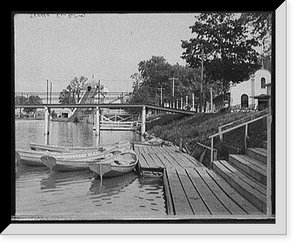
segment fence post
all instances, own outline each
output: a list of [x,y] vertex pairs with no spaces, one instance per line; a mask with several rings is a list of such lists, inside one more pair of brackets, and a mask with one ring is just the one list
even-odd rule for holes
[[223,139],[223,134],[221,133],[222,131],[222,127],[218,127],[218,131],[220,134],[219,136],[221,143]]
[[214,148],[213,150],[214,140],[213,142],[214,137],[211,137],[211,165],[213,163],[214,157]]
[[185,108],[187,109],[189,103],[188,102],[188,95],[186,95],[186,97]]
[[99,107],[96,107],[96,124],[95,122],[96,127],[96,131],[95,135],[98,136],[100,135],[100,114]]
[[180,138],[179,149],[181,151],[183,151],[183,140],[184,139]]
[[146,131],[146,108],[144,105],[142,109],[142,114],[141,119],[142,117],[141,124],[141,135],[144,135]]
[[192,93],[192,104],[191,111],[195,111],[195,107],[194,104],[195,106],[194,101],[194,93]]
[[211,104],[210,102],[211,108],[211,113],[215,112],[214,111],[213,104],[213,89],[211,86],[210,90]]
[[44,108],[44,113],[45,127],[44,132],[45,140],[45,144],[48,145],[49,143],[49,138],[50,132],[49,134],[50,124],[50,116],[49,111],[51,110],[47,107]]
[[183,97],[181,97],[181,100],[180,109],[183,109]]
[[245,152],[246,154],[247,147],[248,133],[248,124],[246,124],[245,127],[245,135],[244,140]]

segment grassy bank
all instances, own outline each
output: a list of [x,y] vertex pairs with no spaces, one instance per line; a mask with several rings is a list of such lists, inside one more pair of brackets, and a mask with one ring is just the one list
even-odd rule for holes
[[[153,134],[157,137],[170,141],[179,146],[180,138],[182,138],[184,143],[189,150],[193,149],[197,142],[210,146],[210,140],[208,137],[213,134],[218,132],[218,127],[225,124],[232,122],[253,114],[252,113],[240,112],[235,113],[226,113],[204,114],[199,114],[189,117],[178,116],[172,120],[170,116],[161,117],[159,122],[153,123],[149,127],[148,132]],[[231,132],[224,134],[222,145],[217,137],[215,140],[215,148],[219,150],[219,154],[225,156],[225,158],[229,151],[231,153],[242,151],[244,146],[244,137],[245,127],[242,127]],[[265,119],[257,122],[250,124],[248,133],[249,139],[249,147],[261,146],[261,140],[266,140],[266,126]]]

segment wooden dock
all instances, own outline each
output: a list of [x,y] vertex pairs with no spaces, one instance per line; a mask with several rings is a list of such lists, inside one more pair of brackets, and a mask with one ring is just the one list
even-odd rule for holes
[[253,216],[257,215],[261,216],[265,215],[261,211],[248,201],[223,179],[213,171],[207,168],[193,157],[180,151],[175,146],[159,146],[139,145],[135,144],[134,149],[139,157],[138,170],[143,176],[148,176],[152,173],[160,175],[163,177],[166,206],[168,215],[182,216],[193,216],[198,217],[213,216]]

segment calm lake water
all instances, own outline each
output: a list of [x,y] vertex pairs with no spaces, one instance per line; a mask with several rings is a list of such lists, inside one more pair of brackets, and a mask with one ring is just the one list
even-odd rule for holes
[[[23,165],[19,167],[16,173],[16,216],[53,219],[76,219],[81,220],[88,219],[116,219],[158,217],[166,216],[162,179],[153,177],[151,178],[140,177],[134,171],[118,177],[112,178],[106,178],[102,181],[98,178],[91,171],[63,172],[51,171],[45,167],[32,167]],[[133,132],[127,131],[101,131],[100,138],[97,138],[93,132],[91,124],[79,123],[51,122],[50,127],[50,144],[70,146],[92,146],[98,144],[103,144],[112,143],[123,140],[140,141],[140,136]],[[23,148],[30,149],[29,142],[44,143],[44,120],[16,120],[15,124],[16,128],[16,148]]]

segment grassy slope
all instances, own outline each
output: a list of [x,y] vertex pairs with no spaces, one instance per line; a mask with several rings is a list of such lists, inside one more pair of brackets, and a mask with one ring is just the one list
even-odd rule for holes
[[[163,123],[163,116],[160,124],[153,125],[148,131],[158,137],[172,142],[178,146],[181,137],[189,150],[191,150],[195,146],[196,142],[200,142],[206,145],[210,146],[210,140],[208,137],[213,134],[218,132],[218,127],[225,124],[242,118],[251,115],[251,113],[239,112],[237,113],[227,113],[205,114],[197,114],[191,117],[181,117],[174,120],[168,121],[168,125]],[[231,152],[235,152],[239,149],[243,150],[245,128],[242,127],[231,132],[224,134],[223,138],[225,145],[221,146],[218,138],[215,139],[215,148],[226,153]],[[264,121],[262,120],[249,125],[249,147],[259,146],[262,140],[266,140],[266,126]]]

